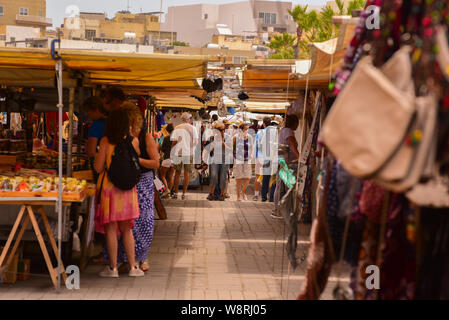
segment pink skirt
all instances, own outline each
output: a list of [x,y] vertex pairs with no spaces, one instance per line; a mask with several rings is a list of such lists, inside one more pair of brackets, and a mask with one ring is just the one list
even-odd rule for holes
[[[135,186],[132,190],[126,191],[121,190],[115,187],[106,179],[105,179],[101,195],[100,196],[97,192],[97,197],[101,196],[100,203],[96,208],[95,223],[95,230],[100,233],[105,233],[105,226],[111,222],[130,221],[130,228],[134,227],[134,220],[140,216],[139,205],[138,200],[137,189]],[[118,235],[120,235],[120,231],[118,230]]]

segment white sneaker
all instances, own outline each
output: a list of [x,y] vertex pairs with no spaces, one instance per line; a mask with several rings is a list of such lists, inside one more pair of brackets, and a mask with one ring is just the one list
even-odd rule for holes
[[279,215],[275,212],[272,212],[271,217],[271,218],[276,219],[280,219],[280,220],[284,219],[283,216]]
[[139,267],[135,266],[130,270],[129,275],[131,277],[141,277],[145,275],[144,271],[142,271]]
[[119,276],[118,269],[116,268],[112,269],[110,266],[106,266],[104,270],[99,273],[100,278],[101,277],[108,278],[118,278]]

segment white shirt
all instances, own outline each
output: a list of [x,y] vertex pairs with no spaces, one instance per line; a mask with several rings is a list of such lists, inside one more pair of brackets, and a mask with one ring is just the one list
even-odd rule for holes
[[178,141],[174,148],[177,155],[185,157],[192,156],[195,154],[195,149],[199,141],[198,133],[195,127],[188,123],[184,123],[175,127],[171,137],[171,141]]

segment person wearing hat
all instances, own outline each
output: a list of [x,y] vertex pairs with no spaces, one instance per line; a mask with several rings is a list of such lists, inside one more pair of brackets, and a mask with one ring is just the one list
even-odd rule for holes
[[[169,196],[173,187],[174,173],[174,167],[172,166],[172,162],[170,157],[172,148],[171,135],[174,130],[173,124],[168,124],[163,126],[161,132],[163,136],[163,141],[161,147],[161,154],[162,162],[160,170],[161,179],[167,189],[162,196],[163,199]],[[166,178],[168,173],[168,179]]]
[[181,117],[183,123],[177,126],[173,132],[170,139],[172,142],[171,158],[173,162],[175,171],[173,200],[177,198],[179,187],[181,171],[184,169],[183,191],[182,200],[186,200],[186,194],[190,181],[190,171],[193,169],[195,149],[199,142],[198,132],[193,125],[193,118],[190,113],[184,112]]
[[[225,126],[223,122],[218,121],[215,122],[213,127],[214,131],[214,134],[209,143],[210,147],[208,150],[210,154],[209,161],[208,160],[210,171],[210,192],[207,198],[210,201],[218,200],[221,201],[225,201],[225,196],[227,188],[227,177],[229,169],[229,164],[226,163],[226,157],[225,134]],[[216,186],[220,189],[220,194],[217,200],[214,194],[216,190]]]
[[242,123],[238,132],[238,134],[233,137],[233,145],[234,167],[234,173],[236,181],[237,193],[237,201],[248,200],[246,193],[252,174],[252,167],[250,163],[250,156],[252,153],[253,143],[253,139],[248,132],[249,126],[248,124]]

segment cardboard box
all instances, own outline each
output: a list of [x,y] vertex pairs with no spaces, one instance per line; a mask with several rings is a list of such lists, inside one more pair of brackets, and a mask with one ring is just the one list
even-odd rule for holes
[[16,283],[17,279],[17,273],[19,256],[19,252],[17,252],[12,260],[11,264],[8,266],[3,266],[0,270],[0,275],[1,283],[8,284],[12,284]]
[[23,259],[18,261],[17,278],[18,281],[22,281],[27,280],[30,278],[31,260],[29,259]]

